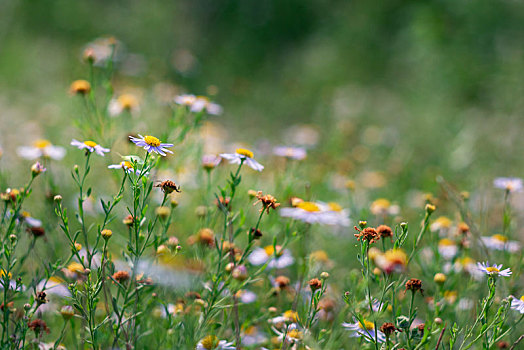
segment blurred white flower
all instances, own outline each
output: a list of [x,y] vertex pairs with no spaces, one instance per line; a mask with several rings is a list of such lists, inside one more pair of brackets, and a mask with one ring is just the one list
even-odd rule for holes
[[271,245],[264,248],[255,248],[250,255],[248,259],[251,264],[256,266],[265,264],[269,259],[268,268],[275,268],[279,269],[284,268],[293,264],[295,260],[288,249],[283,249],[279,246],[276,246],[276,253],[274,247]]
[[499,250],[505,250],[514,253],[519,251],[521,247],[520,243],[516,241],[509,241],[507,237],[500,234],[496,234],[492,236],[482,236],[481,239],[488,249]]
[[32,146],[22,146],[17,148],[17,154],[21,157],[30,160],[36,159],[41,157],[54,159],[55,160],[59,160],[63,159],[66,153],[65,148],[58,146],[53,146],[49,140],[41,139],[34,142]]
[[509,192],[517,192],[522,190],[523,186],[523,180],[520,178],[516,178],[498,177],[500,178],[496,178],[493,182],[494,187],[505,190]]
[[278,146],[273,149],[273,153],[278,156],[296,160],[301,160],[305,159],[307,155],[307,151],[303,148],[298,147],[294,147]]

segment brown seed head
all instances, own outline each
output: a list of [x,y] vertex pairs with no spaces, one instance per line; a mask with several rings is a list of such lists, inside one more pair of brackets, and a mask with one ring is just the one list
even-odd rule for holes
[[355,226],[354,228],[356,229],[358,233],[353,235],[358,238],[357,239],[357,240],[364,241],[364,240],[369,242],[370,244],[375,242],[380,239],[380,235],[378,233],[375,228],[369,227],[367,227],[361,230]]
[[317,278],[313,278],[308,282],[311,289],[313,291],[320,289],[322,286],[322,281]]
[[176,185],[173,181],[170,180],[166,180],[154,186],[156,187],[160,187],[164,193],[168,193],[167,194],[171,193],[175,191],[177,192],[181,192],[180,189],[180,187]]
[[392,229],[389,226],[385,225],[381,225],[377,227],[376,230],[382,239],[383,238],[388,237],[392,237],[393,235]]
[[281,275],[279,276],[277,276],[275,280],[275,284],[276,284],[278,288],[283,289],[289,286],[290,282],[290,280],[288,277]]
[[51,332],[47,326],[46,322],[40,319],[36,319],[28,323],[28,328],[34,331],[37,336],[43,331],[44,331],[47,333]]
[[115,272],[112,277],[112,278],[120,283],[127,282],[125,281],[129,280],[130,276],[128,272],[123,270],[121,270],[116,272]]
[[381,325],[380,330],[381,331],[388,337],[394,333],[397,330],[394,324],[389,322],[387,322]]
[[266,211],[269,214],[270,209],[276,210],[275,209],[280,206],[280,203],[278,203],[276,198],[273,196],[269,194],[264,195],[263,196],[262,191],[258,191],[256,197],[258,200],[252,205],[257,205],[260,201],[264,207],[260,209],[260,212]]
[[416,291],[420,291],[422,295],[423,293],[422,284],[421,280],[413,278],[409,280],[405,283],[406,291],[409,290],[413,292],[414,294]]

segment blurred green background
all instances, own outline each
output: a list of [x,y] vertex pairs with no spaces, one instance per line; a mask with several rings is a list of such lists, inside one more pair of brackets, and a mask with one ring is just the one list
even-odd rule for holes
[[[112,35],[119,39],[133,57],[131,73],[120,78],[120,84],[139,85],[151,90],[157,82],[168,82],[189,93],[208,94],[210,85],[219,92],[212,98],[224,106],[225,112],[220,118],[236,141],[252,142],[263,139],[285,144],[282,129],[292,124],[311,123],[318,125],[322,135],[318,153],[345,157],[363,145],[369,154],[357,167],[389,171],[389,167],[381,169],[381,164],[398,158],[400,190],[415,186],[432,186],[438,173],[462,185],[491,182],[492,177],[522,174],[524,90],[524,3],[517,1],[363,1],[290,0],[100,1],[24,1],[2,0],[0,4],[0,97],[1,145],[8,151],[27,142],[19,137],[43,124],[59,133],[69,122],[74,110],[67,89],[72,80],[86,77],[87,71],[81,60],[82,48],[99,36]],[[147,119],[147,108],[140,116]]]

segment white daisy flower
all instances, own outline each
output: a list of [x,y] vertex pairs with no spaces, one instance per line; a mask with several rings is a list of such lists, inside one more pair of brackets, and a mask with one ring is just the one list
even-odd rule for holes
[[37,219],[33,218],[29,212],[23,211],[21,214],[21,221],[25,222],[28,226],[33,227],[41,227],[42,225],[42,221]]
[[343,209],[336,203],[329,203],[301,201],[291,208],[282,208],[279,214],[283,217],[288,217],[311,224],[317,223],[321,224],[332,225],[349,226],[349,213],[347,210]]
[[273,330],[278,336],[278,340],[283,341],[285,335],[286,341],[286,342],[291,343],[295,343],[299,342],[303,339],[304,335],[304,332],[300,330],[297,324],[294,323],[288,326],[287,329],[280,331],[274,328],[273,329]]
[[161,155],[166,156],[166,152],[170,153],[174,153],[166,148],[175,146],[173,144],[167,143],[162,143],[158,138],[149,135],[143,136],[139,134],[139,138],[134,137],[130,136],[130,140],[138,146],[143,148],[149,153],[153,152]]
[[492,236],[485,236],[481,237],[482,242],[486,245],[487,248],[495,250],[503,250],[508,251],[514,253],[519,251],[521,246],[519,242],[515,241],[509,241],[507,237],[500,234],[496,234]]
[[440,255],[444,258],[448,260],[450,260],[454,257],[455,257],[458,252],[458,248],[456,244],[451,240],[447,238],[444,238],[439,241],[438,246],[438,251]]
[[253,265],[257,266],[265,264],[269,259],[268,268],[275,268],[279,269],[284,268],[293,264],[295,260],[288,249],[283,249],[279,246],[276,246],[276,258],[275,255],[275,248],[271,245],[264,248],[255,248],[248,258],[249,262]]
[[264,166],[259,163],[253,158],[255,154],[249,150],[240,148],[236,149],[235,153],[229,154],[220,154],[220,158],[221,157],[228,160],[232,164],[239,164],[244,163],[253,169],[260,172],[264,169]]
[[236,293],[236,297],[240,300],[239,301],[244,304],[249,304],[255,302],[257,298],[257,294],[252,291],[243,289],[244,290],[240,290]]
[[452,226],[452,222],[448,217],[444,216],[439,216],[436,220],[432,222],[430,226],[430,230],[433,232],[438,232],[440,236],[442,236],[446,234],[450,230]]
[[242,337],[242,344],[245,346],[252,346],[262,344],[266,342],[267,341],[267,337],[257,329],[257,327],[252,326],[250,327],[249,327],[243,332]]
[[273,149],[273,153],[278,156],[296,160],[302,160],[306,158],[307,154],[306,148],[294,147],[278,146]]
[[496,178],[493,182],[494,187],[505,190],[509,192],[518,192],[522,190],[524,186],[523,181],[521,178],[516,178],[498,177],[500,178]]
[[103,153],[107,153],[111,150],[107,148],[105,148],[92,141],[87,141],[81,142],[75,139],[73,139],[70,144],[73,146],[75,146],[80,149],[85,149],[89,152],[95,152],[100,155],[102,156],[106,155]]
[[354,320],[354,323],[342,323],[342,326],[346,329],[352,332],[350,336],[353,337],[364,337],[365,340],[369,342],[374,342],[376,335],[378,343],[384,343],[386,339],[385,334],[379,330],[375,330],[374,323],[363,319],[364,323],[365,324],[361,324],[358,320]]
[[477,265],[478,269],[486,274],[491,276],[493,275],[498,276],[509,277],[512,273],[512,272],[509,267],[503,270],[502,269],[502,264],[498,265],[494,263],[491,267],[488,262],[477,262]]
[[516,310],[522,314],[524,314],[524,296],[523,296],[519,299],[513,296],[510,296],[511,300],[511,309],[512,309]]
[[174,98],[174,102],[179,105],[185,106],[189,107],[191,112],[198,113],[204,111],[209,114],[214,115],[220,115],[223,110],[221,106],[217,104],[210,101],[207,97],[201,96],[197,96],[190,94],[185,94],[183,95],[179,95]]
[[36,159],[41,157],[54,159],[55,160],[60,160],[65,157],[66,151],[63,147],[57,146],[52,145],[50,141],[43,139],[41,139],[34,142],[32,146],[22,146],[17,148],[17,154],[21,157],[25,159],[31,160]]
[[108,166],[109,169],[122,169],[129,174],[129,173],[133,173],[140,174],[140,172],[137,168],[137,170],[134,170],[133,165],[131,162],[127,161],[123,161],[117,164],[113,164]]
[[109,102],[108,107],[108,112],[110,116],[115,117],[121,114],[126,111],[132,114],[138,113],[140,109],[138,100],[135,95],[129,94],[121,94],[118,98],[114,98]]
[[213,335],[209,335],[199,341],[197,345],[196,350],[235,350],[236,348],[233,344],[233,343],[225,341],[226,340],[220,340],[215,336]]
[[280,327],[284,326],[287,322],[293,324],[298,321],[298,314],[296,311],[290,310],[286,310],[282,315],[272,318],[268,320],[268,323],[272,324],[280,328]]

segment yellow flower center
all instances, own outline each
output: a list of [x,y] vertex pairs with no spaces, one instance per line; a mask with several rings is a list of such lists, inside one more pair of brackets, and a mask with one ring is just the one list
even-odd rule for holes
[[215,349],[216,346],[218,345],[219,341],[217,337],[213,335],[209,335],[202,339],[201,343],[204,348],[208,350]]
[[487,272],[492,273],[498,274],[501,271],[495,267],[487,267],[486,270]]
[[328,259],[328,254],[323,250],[319,250],[312,252],[311,255],[310,255],[312,259],[321,262],[327,262],[329,258]]
[[506,236],[500,234],[496,234],[492,236],[492,239],[498,240],[499,241],[505,243],[509,240],[508,239]]
[[463,266],[470,265],[470,264],[474,264],[475,261],[471,258],[469,257],[465,257],[460,261]]
[[439,227],[445,228],[449,228],[451,226],[452,222],[448,217],[442,216],[435,220],[435,223],[437,223]]
[[85,141],[84,144],[89,147],[93,148],[98,145],[96,144],[98,143],[96,143],[92,141]]
[[385,256],[386,260],[390,263],[402,265],[406,265],[407,261],[407,256],[405,252],[403,250],[399,249],[394,249],[386,251]]
[[369,330],[373,330],[374,328],[374,323],[366,320],[362,320],[364,321],[363,325],[360,321],[360,326],[365,329]]
[[446,238],[439,240],[439,246],[453,246],[456,244],[451,240]]
[[331,203],[328,203],[328,205],[330,209],[330,210],[338,212],[341,212],[343,208],[337,203],[333,202],[329,202]]
[[55,276],[51,276],[48,281],[49,281],[49,284],[47,284],[51,287],[56,285],[61,284],[65,282],[62,278]]
[[81,273],[85,272],[83,267],[80,263],[74,262],[73,262],[69,264],[67,268],[70,272]]
[[288,310],[284,312],[283,317],[290,321],[295,322],[298,320],[298,313],[292,310]]
[[288,337],[294,339],[302,339],[302,332],[296,329],[291,329],[287,334]]
[[522,296],[521,296],[520,300],[524,302],[524,295]]
[[[265,251],[268,256],[273,256],[275,253],[275,248],[271,245],[264,247],[264,249]],[[277,256],[281,256],[283,252],[280,246],[276,246],[276,254]]]
[[133,165],[132,163],[128,161],[123,161],[125,162],[122,162],[123,167],[129,169],[133,169]]
[[[0,270],[0,278],[4,278],[6,273],[5,270],[1,269]],[[12,278],[12,274],[10,273],[8,273],[8,278],[10,279]]]
[[159,139],[153,136],[147,135],[144,138],[144,142],[151,146],[156,147],[160,146],[161,143]]
[[239,148],[235,150],[236,153],[245,156],[247,158],[253,158],[254,156],[253,152],[247,149]]
[[319,206],[316,204],[312,202],[307,202],[305,201],[298,204],[297,203],[297,208],[310,212],[319,212],[320,210]]
[[39,139],[33,143],[34,147],[41,149],[45,148],[51,145],[51,142],[47,140],[43,139]]
[[383,198],[379,198],[372,203],[372,207],[381,208],[389,208],[391,204],[389,200]]
[[117,100],[118,102],[122,107],[124,109],[130,110],[131,109],[138,105],[138,101],[137,101],[136,97],[130,94],[124,94],[120,96],[119,96]]

